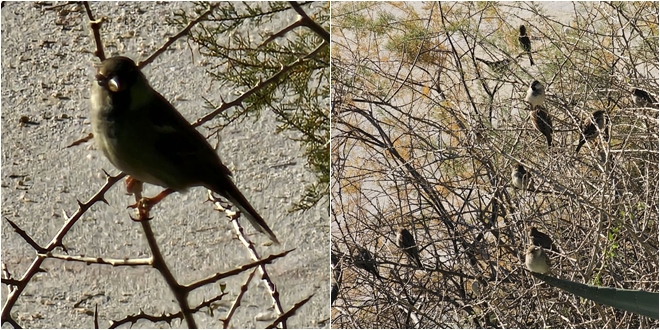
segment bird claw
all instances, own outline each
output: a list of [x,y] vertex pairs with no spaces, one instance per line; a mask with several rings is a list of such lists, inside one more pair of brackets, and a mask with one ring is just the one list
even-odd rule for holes
[[138,217],[137,219],[132,217],[131,215],[131,219],[135,221],[151,220],[153,218],[149,216],[150,209],[158,203],[158,201],[150,198],[143,197],[138,201],[134,204],[129,205],[127,208],[137,209],[137,213]]
[[[128,206],[127,208],[132,208],[137,209],[138,215],[140,219],[150,220],[149,213],[152,207],[159,203],[163,199],[170,194],[174,192],[174,190],[168,188],[160,193],[156,196],[152,198],[145,197],[141,197],[136,203]],[[137,182],[141,182],[136,180]]]

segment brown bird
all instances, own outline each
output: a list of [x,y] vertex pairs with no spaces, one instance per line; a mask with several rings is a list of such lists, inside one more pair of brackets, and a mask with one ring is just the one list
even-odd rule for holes
[[532,241],[533,245],[541,247],[545,249],[550,250],[554,252],[559,253],[559,251],[553,243],[552,239],[546,234],[542,232],[538,231],[536,227],[531,227],[530,234]]
[[600,110],[594,112],[591,119],[588,120],[583,124],[581,134],[580,140],[575,152],[578,153],[582,146],[589,140],[594,140],[598,136],[599,132],[603,132],[605,140],[609,142],[609,133],[607,130],[607,126],[609,122],[609,118],[604,111]]
[[657,101],[647,92],[643,90],[637,88],[633,88],[631,89],[633,100],[636,106],[641,107],[646,107],[655,108],[654,104],[657,104]]
[[486,286],[487,286],[487,282],[485,281],[483,277],[479,276],[470,283],[470,287],[474,294],[478,296],[479,296],[483,293]]
[[532,184],[531,180],[530,175],[525,169],[522,164],[517,164],[511,174],[512,180],[512,185],[519,189],[532,189]]
[[357,254],[354,258],[354,265],[358,268],[365,270],[374,275],[379,279],[383,279],[379,274],[377,267],[377,263],[371,254],[367,249],[357,246]]
[[527,250],[525,257],[525,264],[528,270],[536,273],[545,274],[550,271],[551,264],[550,260],[545,253],[541,247],[535,246],[530,246]]
[[527,35],[526,32],[526,28],[524,25],[520,25],[519,30],[520,35],[519,35],[518,39],[520,44],[522,48],[528,55],[530,61],[530,65],[534,65],[534,64],[531,53],[531,43],[530,39]]
[[419,251],[413,236],[407,229],[401,228],[397,234],[397,240],[399,248],[403,250],[407,255],[411,261],[415,263],[419,268],[424,268],[419,257]]
[[519,54],[517,57],[513,58],[509,58],[501,60],[495,61],[491,61],[487,60],[477,57],[475,57],[476,60],[485,64],[495,73],[500,74],[502,74],[506,72],[513,61],[517,61],[517,59],[523,54]]
[[548,146],[552,146],[552,138],[553,130],[551,118],[547,111],[542,107],[538,105],[537,110],[533,111],[531,115],[533,124],[535,128],[541,132],[546,138]]
[[[98,148],[114,166],[139,181],[169,188],[166,192],[183,191],[193,187],[202,186],[222,196],[239,209],[255,229],[265,234],[275,243],[279,243],[275,235],[261,216],[251,205],[232,180],[232,173],[222,162],[215,149],[207,142],[206,138],[187,121],[166,98],[152,88],[147,79],[132,59],[118,56],[106,59],[97,68],[97,73],[92,84],[90,99],[92,132]],[[148,199],[147,205],[153,206],[166,195],[162,193],[154,198]]]

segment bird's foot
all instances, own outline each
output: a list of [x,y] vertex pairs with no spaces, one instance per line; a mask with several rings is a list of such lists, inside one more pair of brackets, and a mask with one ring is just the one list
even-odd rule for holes
[[137,222],[142,221],[149,220],[153,219],[149,215],[150,210],[156,203],[150,198],[144,197],[139,200],[134,204],[128,206],[127,208],[133,208],[137,210],[137,218],[131,217],[132,220]]
[[135,221],[150,220],[149,213],[152,207],[159,203],[162,200],[170,194],[174,192],[175,190],[167,188],[156,196],[151,198],[145,197],[140,198],[136,203],[128,206],[128,208],[132,208],[137,209],[138,218],[137,219],[130,217]]

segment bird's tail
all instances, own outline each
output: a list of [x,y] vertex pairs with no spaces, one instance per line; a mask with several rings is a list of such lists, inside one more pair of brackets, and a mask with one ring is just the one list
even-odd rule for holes
[[419,260],[419,256],[417,256],[415,261],[417,265],[420,269],[424,269],[424,267],[420,259]]
[[531,52],[527,52],[530,62],[530,65],[533,66],[534,64],[534,63]]
[[582,138],[580,139],[582,140],[580,140],[578,145],[577,146],[576,151],[575,149],[576,154],[579,153],[580,150],[582,146],[586,143],[586,139]]
[[478,57],[475,57],[476,60],[481,62],[489,66],[493,63],[491,62]]
[[275,235],[263,219],[251,205],[231,180],[228,178],[223,182],[212,188],[213,191],[220,194],[240,210],[243,215],[249,220],[253,227],[262,233],[267,235],[274,243],[279,244],[280,243]]

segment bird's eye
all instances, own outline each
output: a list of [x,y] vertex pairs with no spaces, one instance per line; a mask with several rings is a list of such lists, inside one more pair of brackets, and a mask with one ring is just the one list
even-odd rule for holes
[[106,80],[108,80],[101,74],[97,74],[96,77],[97,82],[100,86],[104,86],[106,84]]

